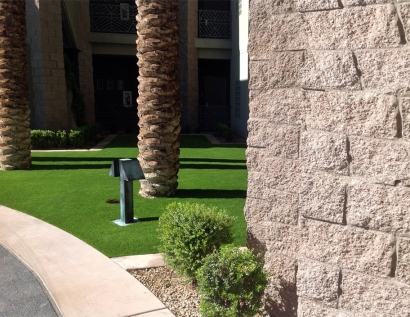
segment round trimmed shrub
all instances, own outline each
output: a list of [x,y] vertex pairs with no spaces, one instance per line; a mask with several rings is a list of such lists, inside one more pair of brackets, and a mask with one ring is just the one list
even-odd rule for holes
[[232,228],[234,218],[228,215],[224,210],[220,210],[213,206],[207,206],[203,204],[191,203],[171,203],[166,207],[166,211],[160,216],[158,229],[160,242],[159,251],[163,254],[165,262],[178,273],[189,277],[192,281],[196,281],[196,275],[198,268],[202,265],[204,257],[219,248],[224,244],[232,243],[233,239]]
[[268,282],[268,278],[263,268],[263,263],[259,257],[253,255],[251,250],[242,250],[230,245],[221,247],[220,252],[215,252],[205,257],[203,265],[198,271],[197,277],[198,281],[200,298],[200,312],[203,317],[251,317],[255,315],[262,306],[262,301],[265,288]]

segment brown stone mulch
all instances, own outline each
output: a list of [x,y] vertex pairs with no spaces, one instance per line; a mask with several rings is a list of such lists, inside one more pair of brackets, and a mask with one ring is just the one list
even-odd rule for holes
[[[177,317],[199,317],[201,316],[198,311],[200,301],[198,292],[195,286],[187,279],[178,275],[171,269],[164,267],[157,267],[159,268],[154,268],[131,270],[128,271],[150,290],[156,297],[160,299],[169,310]],[[268,316],[267,314],[262,312],[254,316],[257,317],[263,317]]]

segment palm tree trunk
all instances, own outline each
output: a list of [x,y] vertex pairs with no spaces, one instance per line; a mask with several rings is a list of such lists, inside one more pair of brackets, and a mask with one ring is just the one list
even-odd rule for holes
[[28,92],[26,50],[26,35],[25,0],[2,0],[0,3],[0,170],[29,168],[31,164],[30,120],[28,104]]
[[137,100],[138,104],[139,128],[138,143],[139,153],[138,158],[146,179],[141,182],[140,196],[149,197],[171,196],[176,193],[179,165],[179,147],[180,117],[181,105],[178,88],[178,27],[177,20],[178,0],[137,0],[138,13],[137,18],[137,53],[139,70],[138,85],[139,96]]

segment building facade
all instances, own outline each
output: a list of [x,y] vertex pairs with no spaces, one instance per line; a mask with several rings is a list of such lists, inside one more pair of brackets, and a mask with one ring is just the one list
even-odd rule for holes
[[[75,126],[70,109],[72,97],[67,91],[64,55],[70,62],[70,71],[75,75],[84,97],[87,123],[102,122],[105,131],[137,131],[137,80],[138,72],[136,56],[136,41],[137,37],[135,28],[137,8],[134,1],[124,0],[27,0],[27,19],[31,98],[32,128],[51,129],[66,129]],[[202,0],[196,1],[181,0],[179,5],[180,43],[180,89],[182,104],[181,125],[184,132],[216,131],[218,122],[232,127],[233,132],[246,137],[247,103],[247,61],[246,52],[247,30],[247,4],[243,1],[229,1]],[[242,62],[242,71],[239,70]]]

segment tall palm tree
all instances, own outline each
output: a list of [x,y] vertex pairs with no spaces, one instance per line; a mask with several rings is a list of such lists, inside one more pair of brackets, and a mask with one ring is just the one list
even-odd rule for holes
[[179,155],[179,141],[181,105],[178,88],[178,25],[177,20],[178,0],[137,0],[138,13],[137,18],[137,53],[139,70],[138,85],[139,96],[137,100],[138,104],[139,128],[138,143],[139,153],[138,158],[146,179],[141,182],[140,196],[149,197],[170,196],[175,194],[178,185]]
[[28,104],[28,87],[26,53],[26,41],[25,0],[1,0],[0,3],[0,170],[29,168],[31,164],[30,120]]

